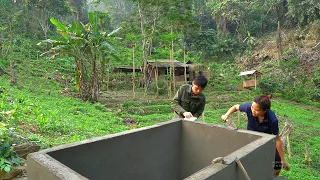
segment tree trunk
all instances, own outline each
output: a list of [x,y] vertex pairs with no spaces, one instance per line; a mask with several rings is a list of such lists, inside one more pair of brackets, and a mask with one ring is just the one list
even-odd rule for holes
[[169,97],[171,100],[172,96],[173,89],[174,75],[174,64],[172,56],[172,51],[170,48],[170,86],[169,91],[170,89]]
[[172,85],[171,87],[172,82],[171,84],[171,77],[172,79],[171,74],[171,68],[172,64],[170,61],[170,66],[171,67],[167,68],[167,74],[169,74],[168,81],[168,98],[171,99],[172,87],[171,89]]
[[99,83],[104,82],[105,78],[105,74],[106,60],[104,56],[102,54],[101,52],[99,55],[101,65],[100,63],[100,76],[101,78]]
[[96,101],[98,100],[99,88],[99,75],[98,71],[97,62],[96,58],[97,58],[96,54],[93,54],[92,65],[91,79],[91,83],[90,83],[91,85],[90,87],[91,99],[89,100]]
[[76,60],[75,60],[76,62],[78,74],[77,74],[79,78],[79,82],[77,82],[78,89],[80,93],[80,97],[83,99],[88,99],[89,97],[89,93],[88,95],[89,90],[88,86],[85,81],[85,77],[84,79],[85,73],[83,63],[82,61]]
[[146,35],[144,27],[144,19],[145,21],[143,14],[142,15],[142,10],[140,4],[138,4],[138,8],[140,19],[140,25],[142,36],[142,46],[144,62],[143,74],[144,86],[145,90],[147,87],[147,63],[148,53],[146,49]]
[[107,92],[109,89],[110,75],[110,69],[111,71],[110,64],[110,59],[108,62],[108,69],[107,82]]
[[3,54],[3,47],[2,49],[3,45],[3,32],[1,32],[0,43],[0,56],[4,55]]
[[[10,60],[11,77],[11,81],[10,84],[12,85],[16,85],[17,83],[17,82],[14,69],[14,60],[9,58]],[[11,48],[12,43],[13,45],[13,40],[12,25],[10,21],[9,24],[9,39],[10,39],[9,43],[5,56],[8,56],[9,52]]]
[[13,85],[17,85],[17,82],[14,69],[14,60],[11,59],[10,61],[11,75],[11,80],[10,84]]
[[40,9],[38,21],[41,27],[44,34],[44,38],[47,39],[47,35],[48,27],[47,18],[45,9]]
[[[177,92],[176,91],[176,87],[175,72],[175,68],[173,65],[173,76],[172,74],[173,78],[173,93]],[[173,48],[174,44],[173,43],[173,39],[171,42],[171,58],[170,56],[172,63],[174,60],[174,53]],[[172,27],[171,29],[171,35],[173,32]]]
[[159,91],[158,80],[158,69],[157,60],[155,64],[156,64],[155,76],[156,84],[156,97],[160,96],[159,95]]
[[[150,79],[150,75],[149,77],[147,63],[148,59],[149,51],[151,51],[152,42],[153,35],[155,31],[156,23],[156,21],[159,15],[158,9],[156,9],[156,14],[154,17],[153,21],[152,30],[149,36],[149,40],[148,41],[147,36],[145,29],[145,20],[146,20],[142,13],[142,9],[139,3],[138,6],[138,10],[140,18],[140,25],[142,36],[142,47],[144,60],[143,77],[144,81],[144,85],[145,91],[146,91],[149,85]],[[149,41],[149,44],[148,42]]]
[[284,19],[285,15],[287,12],[287,1],[285,0],[281,0],[277,2],[276,7],[276,11],[278,20],[280,23],[281,24],[285,23],[284,22]]
[[280,61],[282,57],[282,38],[280,26],[280,21],[278,21],[278,31],[277,40],[278,54],[278,66],[280,66]]
[[133,45],[132,48],[132,56],[133,68],[132,66],[133,70],[132,78],[133,90],[133,98],[135,98],[135,61],[134,63],[135,53],[134,55],[135,51],[135,45]]
[[184,66],[185,64],[184,71],[184,78],[186,84],[187,82],[187,80],[186,73],[187,75],[186,70],[187,69],[186,62],[186,47],[184,43]]
[[218,28],[223,35],[226,36],[230,33],[229,32],[227,28],[227,23],[226,18],[222,17],[221,17],[218,24]]

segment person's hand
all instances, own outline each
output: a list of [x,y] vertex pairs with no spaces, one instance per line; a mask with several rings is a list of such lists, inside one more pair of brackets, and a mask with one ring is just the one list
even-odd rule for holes
[[281,161],[282,167],[283,168],[287,171],[291,170],[290,169],[290,168],[286,162],[287,161],[283,160]]
[[228,115],[224,114],[226,115],[222,115],[221,118],[222,121],[226,122],[228,118]]
[[183,115],[186,119],[187,118],[193,117],[192,113],[190,112],[184,112]]

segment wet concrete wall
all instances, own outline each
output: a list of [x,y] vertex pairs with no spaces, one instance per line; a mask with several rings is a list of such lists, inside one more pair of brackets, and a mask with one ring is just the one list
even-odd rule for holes
[[[255,138],[256,136],[260,136],[259,138],[240,148],[224,156],[224,163],[211,164],[200,170],[185,179],[192,180],[200,179],[215,180],[225,179],[236,180],[246,180],[243,172],[236,163],[235,158],[239,159],[251,179],[268,180],[273,179],[273,163],[275,155],[275,136],[261,133],[243,130],[237,130],[237,136],[243,133],[248,135],[249,138]],[[228,147],[235,147],[233,144]],[[224,150],[229,151],[226,147]]]
[[[42,152],[50,156],[61,163],[85,177],[89,179],[100,180],[110,179],[114,180],[119,179],[153,179],[157,180],[170,179],[177,179],[179,171],[179,165],[180,133],[181,121],[175,121],[170,123],[163,123],[162,125],[158,125],[108,136],[100,138],[96,138],[79,143],[70,145],[66,145],[46,151]],[[35,168],[28,165],[28,178],[34,179],[32,174],[33,170],[29,174],[29,169]]]
[[212,160],[218,157],[224,157],[231,153],[248,144],[256,140],[262,136],[254,134],[250,134],[214,125],[206,125],[198,123],[194,123],[186,121],[182,121],[181,138],[181,145],[182,149],[179,151],[181,152],[180,161],[181,166],[180,169],[180,177],[185,178],[207,166],[211,164]]
[[[234,162],[235,157],[239,158],[252,177],[257,177],[257,175],[268,177],[272,174],[273,170],[271,166],[275,151],[275,145],[274,136],[253,132],[236,130],[232,130],[222,127],[212,125],[183,121],[179,119],[152,126],[124,132],[112,135],[90,139],[82,142],[64,145],[34,153],[28,156],[27,161],[27,165],[28,179],[36,180],[49,179],[109,179],[113,180],[132,179],[175,180],[187,178],[192,179],[243,179],[243,175]],[[224,157],[226,162],[223,164],[211,164],[212,159],[217,157]],[[270,168],[266,168],[266,163],[270,164]]]

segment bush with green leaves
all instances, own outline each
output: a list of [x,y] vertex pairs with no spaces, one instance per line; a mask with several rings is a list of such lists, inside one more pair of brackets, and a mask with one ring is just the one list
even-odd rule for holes
[[263,93],[266,94],[270,94],[276,92],[278,86],[276,82],[271,78],[266,78],[268,77],[264,78],[263,78],[259,81],[258,86]]
[[320,101],[320,89],[318,88],[316,88],[311,92],[312,100],[316,101]]
[[214,57],[218,59],[224,57],[231,55],[232,55],[233,52],[237,50],[238,46],[238,44],[234,38],[230,36],[224,37],[219,34],[213,29],[207,29],[209,30],[201,31],[195,35],[193,41],[194,41],[193,45],[196,51],[200,52],[200,55],[202,59],[206,60],[211,59]]
[[[125,73],[112,73],[111,75],[110,73],[109,89],[114,90],[131,89],[132,89],[132,76],[131,74],[129,75]],[[135,82],[137,87],[139,83],[139,75],[136,74]]]
[[156,93],[157,92],[157,88],[158,88],[158,92],[159,94],[157,95],[164,95],[168,93],[168,84],[167,80],[158,80],[158,84],[157,86],[155,81],[155,80],[151,83],[150,88],[151,91]]
[[1,136],[0,143],[0,171],[10,172],[13,166],[18,165],[16,166],[21,165],[23,164],[21,160],[14,151],[12,147],[9,142],[10,142],[11,137],[9,137],[13,134],[6,126],[6,124],[2,123],[0,123],[0,138]]
[[315,72],[312,78],[313,84],[314,82],[315,87],[320,88],[320,68],[319,71]]

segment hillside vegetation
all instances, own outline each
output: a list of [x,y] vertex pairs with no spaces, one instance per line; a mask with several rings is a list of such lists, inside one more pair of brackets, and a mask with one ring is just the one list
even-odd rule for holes
[[[151,77],[147,67],[148,60],[155,59],[177,60],[181,62],[190,61],[204,65],[203,69],[210,71],[212,76],[204,92],[207,98],[203,121],[223,125],[219,118],[233,105],[252,101],[255,96],[263,94],[273,94],[272,107],[279,119],[280,130],[286,121],[292,122],[294,130],[290,137],[291,147],[291,158],[286,152],[286,158],[292,170],[280,172],[282,176],[295,180],[306,179],[315,180],[320,178],[320,126],[320,1],[316,0],[240,0],[160,0],[156,2],[151,0],[108,0],[94,1],[78,0],[18,1],[0,0],[0,150],[0,170],[10,171],[13,165],[21,164],[12,150],[13,144],[29,142],[39,145],[42,149],[104,135],[147,126],[170,120],[173,115],[170,102],[180,82],[174,87],[172,68],[158,83]],[[243,89],[239,73],[248,70],[257,70],[264,73],[256,88]],[[246,129],[246,122],[244,114],[233,114],[232,118],[240,129]],[[118,67],[141,69],[141,73],[116,73],[112,70]]]
[[[142,127],[169,120],[173,117],[170,100],[166,94],[156,98],[155,92],[150,91],[145,95],[144,89],[137,90],[135,99],[133,96],[133,92],[129,90],[119,90],[115,91],[111,90],[101,93],[100,103],[93,103],[79,99],[74,88],[75,84],[71,83],[67,89],[64,81],[58,77],[68,76],[68,72],[62,71],[70,66],[67,59],[62,58],[54,61],[40,59],[27,62],[21,62],[21,66],[17,67],[18,86],[10,86],[10,78],[6,75],[0,76],[1,88],[1,99],[0,104],[3,112],[0,116],[2,122],[7,124],[7,128],[14,134],[11,139],[12,143],[33,142],[46,148],[72,142],[76,142],[90,138]],[[280,129],[286,120],[294,123],[294,131],[290,137],[291,147],[291,157],[288,161],[292,171],[282,171],[282,175],[291,179],[315,179],[319,176],[320,158],[319,122],[318,118],[320,114],[319,103],[299,103],[295,101],[285,100],[275,94],[272,106],[280,121]],[[233,105],[251,101],[257,95],[262,93],[258,90],[238,90],[234,88],[242,83],[237,76],[237,71],[232,68],[234,64],[216,64],[217,71],[205,92],[207,99],[207,103],[204,115],[204,122],[224,125],[219,118]],[[236,122],[238,127],[246,129],[246,122],[244,114],[239,117],[235,114],[231,118]],[[305,143],[308,144],[311,161],[305,158]],[[60,62],[59,70],[51,67],[58,61]],[[37,72],[40,66],[42,72]],[[128,89],[131,87],[123,87],[123,89]],[[14,111],[8,114],[4,112]]]

